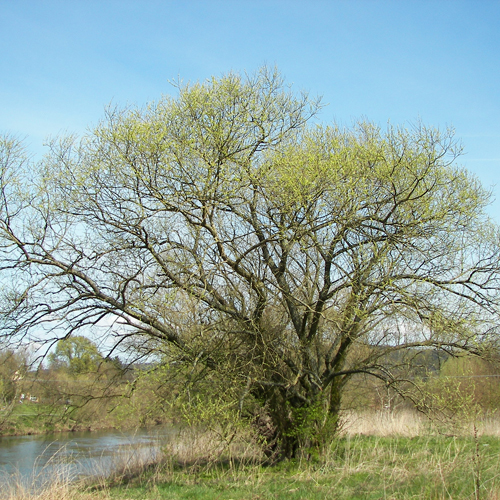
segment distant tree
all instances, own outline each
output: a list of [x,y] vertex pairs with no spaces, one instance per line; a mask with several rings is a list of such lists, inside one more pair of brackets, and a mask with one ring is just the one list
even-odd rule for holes
[[4,336],[35,336],[43,325],[54,324],[53,332],[73,332],[110,317],[118,326],[112,331],[116,346],[131,338],[184,366],[192,382],[211,371],[245,414],[260,426],[267,453],[287,458],[333,434],[347,383],[354,375],[365,374],[382,380],[393,390],[404,389],[402,363],[410,365],[417,351],[429,348],[477,353],[497,345],[500,233],[483,212],[490,196],[473,176],[454,164],[461,150],[452,135],[418,125],[408,129],[360,122],[350,129],[334,125],[306,127],[320,107],[318,101],[293,93],[276,72],[265,68],[252,77],[233,74],[198,84],[180,85],[178,98],[167,97],[142,109],[110,110],[104,121],[80,141],[71,137],[52,142],[51,152],[41,164],[30,165],[19,143],[6,138],[0,145],[0,255],[5,285],[2,307]]
[[18,395],[18,387],[25,377],[27,369],[27,358],[20,353],[9,349],[0,350],[0,403],[11,403]]
[[456,388],[456,392],[469,396],[483,411],[496,410],[500,407],[500,364],[498,359],[486,359],[470,356],[461,356],[448,359],[443,366],[440,374],[442,379],[442,383],[448,388],[452,386]]
[[75,375],[96,372],[103,359],[96,345],[89,338],[82,336],[72,336],[58,341],[54,352],[50,354],[48,358],[51,368],[56,369],[64,368],[71,374]]

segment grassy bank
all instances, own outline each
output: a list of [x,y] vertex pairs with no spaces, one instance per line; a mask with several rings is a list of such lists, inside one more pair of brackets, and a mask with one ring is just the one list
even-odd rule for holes
[[169,421],[163,416],[156,416],[150,419],[140,419],[137,414],[125,406],[114,412],[107,411],[106,407],[98,402],[92,402],[80,407],[65,405],[55,405],[27,402],[22,404],[17,403],[4,408],[0,408],[0,436],[9,436],[41,434],[66,431],[97,430],[117,428],[122,429],[129,429],[159,425],[166,425]]
[[69,413],[69,408],[62,406],[49,405],[30,403],[18,404],[0,411],[0,436],[8,436],[42,434],[56,432],[82,430],[95,430],[112,427],[109,421],[96,419],[90,422],[80,422],[71,417]]
[[402,499],[419,498],[423,499],[444,498],[460,499],[481,498],[493,499],[500,498],[500,467],[498,461],[500,450],[500,440],[495,437],[468,438],[458,437],[399,437],[347,436],[338,440],[323,458],[311,461],[288,462],[272,467],[246,466],[233,463],[219,464],[208,469],[194,469],[174,467],[158,468],[128,483],[110,488],[105,494],[112,499],[232,499],[320,499],[333,498],[341,500],[393,498]]
[[64,418],[64,407],[57,407],[49,405],[29,403],[23,404],[16,404],[10,407],[0,410],[0,436],[37,434],[67,430],[71,430],[72,422]]
[[283,462],[275,466],[266,466],[256,462],[255,451],[246,443],[234,443],[234,447],[221,452],[212,441],[191,432],[181,436],[181,440],[166,445],[164,459],[161,463],[149,464],[127,463],[114,478],[104,479],[92,487],[55,483],[52,491],[39,492],[35,495],[13,491],[8,500],[48,499],[69,500],[171,500],[195,498],[203,500],[258,499],[336,499],[340,500],[371,499],[473,499],[500,500],[500,442],[498,422],[482,423],[471,429],[463,428],[461,434],[445,435],[432,431],[414,416],[394,417],[381,415],[377,417],[352,419],[344,435],[340,437],[320,456]]

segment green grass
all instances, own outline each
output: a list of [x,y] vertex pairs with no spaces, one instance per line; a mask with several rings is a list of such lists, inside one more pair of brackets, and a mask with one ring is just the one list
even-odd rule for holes
[[64,412],[64,407],[40,404],[36,403],[26,403],[22,404],[17,404],[0,412],[0,435],[11,435],[49,432],[57,430],[64,430],[68,425],[63,418]]
[[[109,488],[106,496],[111,499],[172,500],[182,499],[219,500],[240,499],[335,499],[339,500],[402,499],[500,499],[500,439],[496,437],[465,438],[449,437],[402,437],[386,438],[362,436],[338,439],[325,456],[313,461],[290,461],[271,467],[220,464],[198,469],[166,465],[124,484]],[[480,483],[480,490],[476,495],[476,485]]]

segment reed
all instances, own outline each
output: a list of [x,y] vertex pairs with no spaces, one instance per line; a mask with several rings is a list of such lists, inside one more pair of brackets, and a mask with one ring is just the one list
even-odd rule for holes
[[410,437],[440,435],[472,436],[477,431],[484,436],[500,437],[500,414],[491,412],[473,416],[468,419],[454,420],[435,417],[431,418],[414,410],[387,411],[386,410],[366,412],[345,412],[341,418],[341,434],[353,436],[358,435],[392,437]]
[[342,416],[342,433],[351,436],[357,435],[392,436],[398,436],[415,437],[429,432],[429,421],[423,416],[414,411],[407,410],[397,412],[381,411],[366,412],[362,413],[357,412],[345,412]]
[[1,478],[0,497],[5,500],[84,500],[85,494],[68,467],[61,466],[59,467],[46,467],[39,473],[29,478],[24,478],[19,474]]

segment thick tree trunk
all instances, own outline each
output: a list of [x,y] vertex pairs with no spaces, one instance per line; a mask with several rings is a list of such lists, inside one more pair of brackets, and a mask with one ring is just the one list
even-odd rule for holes
[[265,404],[255,416],[254,425],[257,431],[263,451],[268,460],[273,463],[285,459],[297,458],[302,454],[309,454],[314,449],[320,450],[334,438],[338,429],[341,393],[343,383],[340,380],[331,387],[330,392],[326,391],[315,395],[309,399],[314,402],[308,405],[301,401],[286,399],[285,394],[274,393],[265,399]]
[[286,398],[286,396],[278,391],[273,391],[271,394],[267,393],[263,398],[260,394],[260,399],[264,401],[264,405],[260,409],[254,417],[253,424],[257,432],[263,452],[268,460],[273,463],[286,459],[295,458],[298,454],[301,442],[300,435],[300,425],[294,414],[294,408]]

